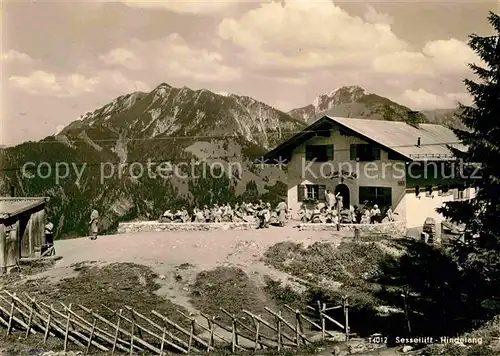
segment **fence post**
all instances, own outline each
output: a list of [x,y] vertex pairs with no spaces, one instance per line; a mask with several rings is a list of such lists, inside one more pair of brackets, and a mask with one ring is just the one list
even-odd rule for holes
[[207,318],[208,325],[209,327],[210,333],[207,350],[207,353],[209,353],[211,347],[214,347],[214,331],[215,327],[214,323],[215,317],[212,317],[212,319]]
[[300,332],[301,334],[300,327],[300,311],[298,310],[295,311],[296,324],[295,329],[296,327],[296,340],[297,348],[300,347]]
[[53,304],[51,304],[48,314],[47,322],[45,330],[44,341],[43,343],[45,344],[47,340],[49,335],[50,325],[52,317],[52,314]]
[[195,322],[194,318],[191,318],[191,325],[189,338],[188,347],[188,351],[187,349],[188,355],[189,355],[191,351],[192,343],[195,329],[194,331],[195,324],[194,326],[194,322]]
[[116,326],[115,336],[114,337],[112,350],[111,354],[113,355],[115,351],[118,338],[119,334],[120,324],[121,319],[122,309],[119,310],[118,318]]
[[343,298],[343,303],[344,309],[343,307],[344,312],[345,322],[345,327],[346,341],[349,340],[350,329],[349,326],[349,320],[348,316],[349,312],[349,307],[348,298],[347,296]]
[[323,317],[322,321],[322,325],[323,339],[326,337],[326,317],[325,319],[326,311],[326,307],[327,309],[326,303],[323,303],[322,306],[322,313]]
[[322,340],[326,339],[325,338],[325,326],[324,309],[326,309],[326,305],[325,303],[321,304],[322,303],[318,300],[317,302],[320,315],[321,326],[322,336]]
[[27,338],[31,330],[31,326],[33,319],[34,310],[35,306],[35,298],[34,298],[31,304],[30,312],[29,317],[25,338]]
[[12,327],[14,317],[15,305],[15,298],[14,298],[16,294],[14,293],[12,298],[10,313],[8,326],[7,331],[7,335],[11,335],[10,334]]
[[235,351],[237,342],[236,327],[235,315],[233,313],[232,318],[232,352],[234,355]]
[[164,326],[163,329],[162,338],[161,342],[160,351],[159,355],[162,356],[163,356],[164,344],[165,344],[166,330],[166,326]]
[[[277,330],[278,352],[282,351],[281,350],[282,341],[281,330],[281,320],[278,316],[277,319]],[[281,311],[278,311],[279,315],[281,316]]]
[[134,333],[135,331],[135,319],[132,319],[131,328],[131,333],[130,346],[129,355],[132,356],[133,352]]
[[[260,322],[258,319],[255,323],[256,328],[255,341],[255,352],[257,352],[259,345],[260,335],[259,337],[260,326]],[[254,319],[253,316],[252,318]]]
[[[137,324],[136,317],[135,319],[135,314],[134,310],[130,310],[131,316],[132,316],[132,320],[134,320],[134,323]],[[143,338],[142,331],[140,327],[137,328],[137,329],[139,336],[142,339]]]
[[94,315],[93,320],[93,322],[91,331],[88,343],[87,348],[85,353],[88,354],[90,349],[91,345],[95,330],[96,326],[96,323],[97,321]]
[[409,334],[411,334],[411,326],[408,309],[407,296],[408,294],[406,290],[405,290],[402,295],[404,304],[404,309],[405,317],[407,322],[407,326]]
[[[67,314],[66,325],[64,343],[64,352],[68,351],[67,350],[67,345],[69,332],[70,320],[70,315],[71,315],[68,310]],[[68,309],[71,310],[72,306],[72,304],[69,304]]]

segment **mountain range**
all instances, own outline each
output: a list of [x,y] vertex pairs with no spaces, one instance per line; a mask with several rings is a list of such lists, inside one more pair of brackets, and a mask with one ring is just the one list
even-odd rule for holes
[[[330,92],[319,96],[309,105],[291,110],[289,114],[293,117],[309,123],[322,116],[327,115],[338,117],[343,117],[362,118],[376,120],[399,121],[407,121],[410,108],[373,93],[369,93],[364,89],[358,86],[347,86],[333,90]],[[453,127],[461,127],[460,123],[455,116],[457,109],[436,109],[416,113],[419,122],[435,123]]]
[[[274,166],[260,167],[252,163],[264,153],[303,128],[310,122],[326,113],[336,116],[386,120],[407,121],[410,109],[378,95],[369,93],[357,86],[343,87],[318,97],[309,105],[286,113],[249,97],[187,88],[174,88],[164,82],[148,93],[136,92],[118,97],[103,107],[83,115],[55,135],[47,137],[38,142],[29,142],[0,150],[3,173],[0,177],[0,195],[9,195],[12,185],[21,196],[49,196],[48,214],[55,227],[57,237],[79,236],[87,233],[87,222],[92,208],[100,211],[104,231],[113,231],[119,221],[135,219],[156,219],[164,210],[205,204],[262,199],[275,203],[286,195],[286,171]],[[175,165],[192,161],[190,170],[183,167],[184,176],[160,177],[139,172],[147,165],[155,166],[166,162]],[[452,110],[436,110],[418,114],[420,121],[456,126]],[[231,164],[239,163],[237,171],[218,178],[196,174],[201,169],[200,162],[213,166],[215,162],[228,174]],[[30,170],[23,173],[22,167],[27,162],[34,162]],[[55,176],[56,167],[66,177],[57,180]],[[36,171],[37,163],[48,162],[44,169]]]

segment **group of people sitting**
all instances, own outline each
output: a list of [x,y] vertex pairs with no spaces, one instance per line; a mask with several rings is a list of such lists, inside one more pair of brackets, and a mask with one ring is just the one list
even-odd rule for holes
[[[258,222],[258,228],[265,228],[271,225],[278,226],[284,226],[291,217],[291,212],[284,201],[280,202],[273,210],[269,202],[260,201],[256,203],[237,203],[233,206],[228,203],[220,205],[216,203],[210,209],[207,204],[201,208],[196,206],[191,212],[184,207],[175,211],[166,210],[158,220],[165,223],[174,222],[186,223],[190,222],[201,223],[244,222]],[[311,204],[303,204],[298,212],[299,219],[305,223],[324,223],[369,224],[382,223],[394,221],[394,214],[390,206],[383,213],[377,204],[371,204],[365,201],[362,208],[350,205],[348,209],[343,208],[342,197],[336,197],[336,199],[327,199],[325,203],[321,202],[311,206]]]
[[351,224],[367,224],[384,223],[394,221],[394,213],[389,206],[383,215],[377,204],[371,205],[366,201],[364,205],[361,209],[359,207],[350,205],[348,209],[344,209],[343,207],[321,203],[316,204],[312,209],[305,204],[304,203],[298,213],[299,218],[302,222],[315,223],[329,223],[336,224],[340,223]]
[[170,210],[166,210],[160,218],[159,222],[181,222],[185,223],[189,222],[204,223],[237,222],[253,222],[257,219],[259,228],[265,228],[271,225],[284,226],[289,218],[289,212],[285,202],[280,202],[273,210],[271,204],[260,201],[257,203],[249,203],[243,202],[240,204],[236,203],[233,207],[230,203],[220,205],[216,203],[210,209],[207,204],[202,208],[196,206],[191,213],[184,207],[176,211],[175,213]]

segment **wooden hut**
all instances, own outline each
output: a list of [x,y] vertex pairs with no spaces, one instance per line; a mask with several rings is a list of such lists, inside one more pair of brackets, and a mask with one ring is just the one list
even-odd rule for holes
[[41,248],[45,243],[45,208],[48,198],[42,197],[0,197],[0,273],[8,272],[11,268],[16,266],[21,258],[36,257],[40,255]]

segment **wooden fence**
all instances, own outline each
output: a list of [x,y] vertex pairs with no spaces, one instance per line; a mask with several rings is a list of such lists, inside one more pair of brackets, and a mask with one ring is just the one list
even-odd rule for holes
[[[68,350],[70,343],[86,353],[93,351],[100,351],[124,354],[145,353],[162,355],[171,353],[192,354],[211,353],[217,348],[230,348],[233,353],[240,351],[256,352],[260,349],[269,348],[280,350],[286,348],[298,348],[311,342],[312,336],[320,332],[322,339],[339,336],[326,329],[326,321],[333,323],[342,330],[347,339],[350,335],[348,320],[348,305],[347,298],[342,299],[342,305],[329,307],[319,301],[316,308],[308,307],[319,314],[320,325],[302,312],[285,305],[290,315],[295,315],[294,321],[287,320],[280,311],[274,311],[266,307],[265,310],[274,322],[267,321],[261,316],[246,310],[241,311],[251,319],[251,324],[222,308],[220,312],[229,318],[230,325],[224,323],[216,316],[201,315],[206,321],[208,325],[203,325],[191,315],[187,315],[181,311],[176,312],[186,321],[187,328],[178,324],[166,316],[152,309],[151,316],[143,315],[127,305],[119,310],[113,310],[103,305],[104,309],[116,318],[111,320],[84,306],[77,304],[66,305],[60,302],[49,305],[26,294],[21,297],[4,289],[0,294],[0,324],[6,328],[7,335],[16,332],[23,332],[25,338],[35,334],[42,336],[45,344],[49,338],[58,338],[64,341],[64,351]],[[344,316],[343,324],[327,315],[327,311],[342,308]],[[310,324],[312,333],[304,330],[304,323]],[[202,337],[195,329],[203,331]]]

